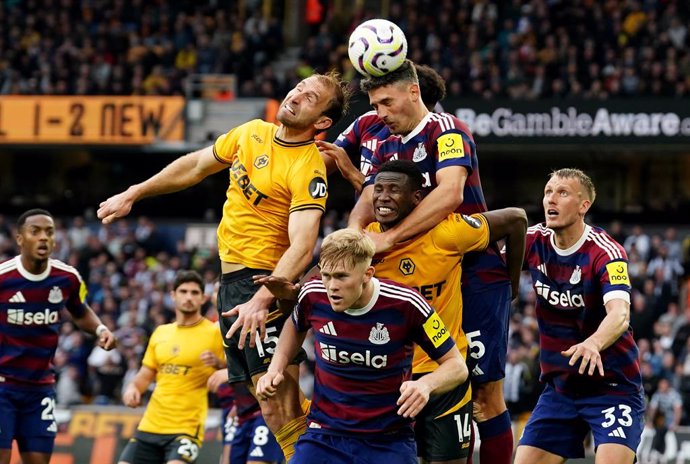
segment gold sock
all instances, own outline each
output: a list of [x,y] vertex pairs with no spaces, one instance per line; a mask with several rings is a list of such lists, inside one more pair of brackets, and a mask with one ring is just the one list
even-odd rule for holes
[[301,407],[304,414],[307,415],[309,414],[311,405],[311,400],[305,397],[301,404]]
[[306,430],[306,415],[301,416],[292,420],[283,426],[275,435],[275,437],[282,450],[287,462],[295,454],[294,446],[298,439]]

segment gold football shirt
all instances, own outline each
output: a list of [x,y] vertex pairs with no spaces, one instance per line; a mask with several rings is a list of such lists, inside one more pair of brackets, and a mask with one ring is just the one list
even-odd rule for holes
[[312,140],[298,143],[289,143],[276,138],[277,126],[260,120],[253,120],[220,136],[214,144],[214,154],[218,160],[229,165],[230,184],[227,191],[227,199],[223,208],[223,217],[219,225],[217,234],[220,259],[225,262],[236,263],[253,268],[272,270],[289,246],[288,225],[289,213],[306,209],[318,209],[324,212],[327,196],[327,179],[325,166],[321,156]]
[[[467,357],[467,342],[462,326],[461,263],[463,255],[468,252],[484,250],[488,246],[489,232],[488,224],[484,216],[480,214],[469,216],[451,213],[448,217],[428,232],[400,244],[387,252],[374,256],[375,276],[393,280],[414,288],[422,295],[437,312],[445,324],[463,357]],[[431,373],[438,365],[419,346],[415,346],[413,362],[413,374]],[[371,231],[380,232],[380,224],[372,223],[366,228]]]
[[142,364],[156,372],[156,386],[138,429],[144,432],[160,434],[187,434],[201,441],[208,409],[207,392],[207,380],[216,370],[214,366],[205,366],[201,359],[201,353],[208,350],[215,354],[219,359],[224,359],[222,336],[217,326],[204,317],[200,322],[192,326],[179,326],[175,323],[165,324],[156,328],[149,341]]

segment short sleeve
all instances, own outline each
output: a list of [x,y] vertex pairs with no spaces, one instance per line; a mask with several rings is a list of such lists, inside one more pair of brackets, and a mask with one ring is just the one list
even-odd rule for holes
[[[605,304],[614,299],[622,299],[628,303],[630,303],[631,284],[628,272],[628,263],[627,256],[623,248],[616,243],[611,241],[611,243],[601,243],[607,247],[606,252],[601,253],[595,263],[602,291],[603,299],[603,303]],[[598,238],[600,241],[606,239]]]
[[[440,316],[435,312],[433,308],[420,299],[413,302],[414,310],[418,316],[413,329],[413,340],[428,354],[431,359],[436,360],[442,357],[455,346],[455,342]],[[425,303],[423,308],[421,303]]]
[[475,155],[474,150],[474,145],[469,137],[462,133],[459,129],[453,128],[438,135],[436,139],[435,149],[436,155],[436,169],[437,171],[446,167],[455,166],[465,167],[468,171],[468,175],[472,173],[472,159]]
[[482,214],[475,214],[470,216],[462,214],[452,213],[443,221],[432,230],[432,236],[435,243],[441,249],[463,253],[485,250],[488,246],[489,242],[490,232],[488,222]]
[[75,269],[75,274],[70,279],[70,287],[69,294],[65,302],[65,306],[72,316],[77,319],[81,318],[86,314],[87,308],[86,299],[88,292],[86,285],[77,271]]
[[226,133],[219,136],[216,140],[213,146],[213,153],[215,157],[219,162],[227,164],[232,164],[234,155],[239,150],[240,138],[246,127],[254,123],[254,121],[249,122],[232,129]]
[[312,281],[307,281],[303,286],[299,293],[298,300],[292,312],[291,317],[297,331],[300,332],[306,332],[311,326],[309,319],[309,315],[313,303],[312,301],[311,292],[307,284]]
[[318,209],[325,212],[326,203],[328,195],[328,188],[324,162],[315,148],[311,156],[307,157],[303,164],[299,164],[299,171],[294,171],[289,175],[287,180],[289,189],[291,193],[290,213],[301,210],[310,209]]
[[365,177],[364,183],[364,187],[374,184],[377,173],[384,161],[381,159],[380,152],[377,150],[372,153],[370,161],[371,165],[368,172]]

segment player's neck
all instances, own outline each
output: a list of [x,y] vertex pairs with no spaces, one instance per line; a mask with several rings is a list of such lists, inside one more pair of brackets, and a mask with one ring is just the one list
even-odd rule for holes
[[354,302],[351,306],[351,308],[358,309],[363,308],[368,305],[371,300],[373,296],[374,290],[374,283],[371,278],[364,286],[362,293],[358,300]]
[[204,317],[199,313],[192,313],[188,314],[177,311],[176,318],[176,322],[178,327],[182,327],[193,326],[199,323]]
[[290,128],[282,124],[278,129],[276,133],[276,137],[282,141],[292,143],[306,142],[314,139],[315,135],[313,127],[311,127],[304,129],[300,129]]
[[38,260],[29,258],[25,256],[21,255],[20,258],[22,266],[26,271],[32,274],[39,275],[46,271],[48,264],[48,260]]
[[574,245],[582,236],[585,230],[585,225],[584,221],[579,221],[565,228],[555,231],[554,238],[554,243],[559,249],[566,250]]

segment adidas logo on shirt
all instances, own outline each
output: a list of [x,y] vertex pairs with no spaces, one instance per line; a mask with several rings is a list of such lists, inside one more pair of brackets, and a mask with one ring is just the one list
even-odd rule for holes
[[21,291],[19,291],[13,295],[10,299],[9,302],[12,303],[25,303],[26,301]]
[[623,438],[627,438],[622,428],[623,427],[618,427],[608,434],[608,436]]
[[264,454],[261,448],[261,447],[258,446],[251,451],[250,456],[251,457],[264,457]]
[[332,321],[329,321],[328,323],[323,326],[319,329],[319,332],[329,335],[336,336],[338,335]]

